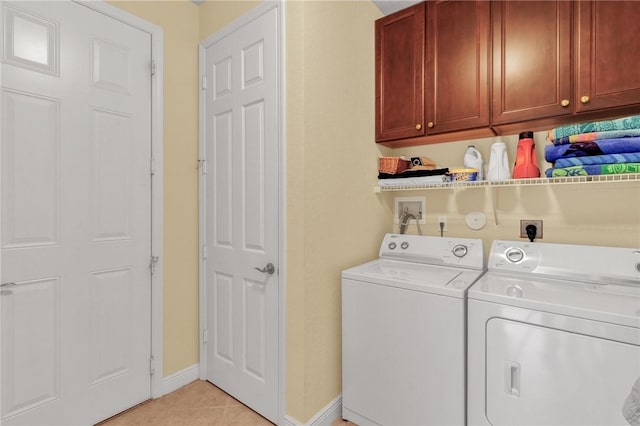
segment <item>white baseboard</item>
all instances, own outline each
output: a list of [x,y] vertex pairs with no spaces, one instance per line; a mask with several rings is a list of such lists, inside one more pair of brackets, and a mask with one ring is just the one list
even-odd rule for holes
[[163,379],[163,394],[167,394],[176,390],[183,386],[188,384],[199,379],[199,364],[195,364],[182,370],[172,374],[168,376]]
[[283,420],[283,426],[331,426],[334,421],[342,417],[342,396],[338,395],[337,397],[312,417],[309,421],[304,424],[289,416],[285,416]]
[[302,424],[300,423],[295,419],[287,415],[285,415],[281,424],[279,425],[282,426],[302,426]]

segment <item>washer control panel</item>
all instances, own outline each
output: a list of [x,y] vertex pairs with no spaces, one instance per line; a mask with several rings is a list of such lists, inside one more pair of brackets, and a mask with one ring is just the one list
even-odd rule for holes
[[380,257],[422,263],[441,265],[453,265],[477,269],[484,269],[484,253],[482,240],[478,239],[452,238],[399,234],[386,234],[380,249]]

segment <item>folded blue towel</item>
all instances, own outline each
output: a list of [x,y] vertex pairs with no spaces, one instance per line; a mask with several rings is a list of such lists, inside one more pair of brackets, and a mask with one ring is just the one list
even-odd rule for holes
[[629,138],[606,139],[589,142],[580,142],[562,145],[554,145],[550,144],[545,146],[545,159],[549,162],[554,162],[561,158],[567,158],[589,156],[622,153],[629,153],[640,152],[640,137],[627,137]]
[[556,168],[560,168],[583,165],[613,164],[622,163],[640,163],[640,152],[636,152],[634,153],[610,154],[603,155],[562,158],[555,161],[554,166]]

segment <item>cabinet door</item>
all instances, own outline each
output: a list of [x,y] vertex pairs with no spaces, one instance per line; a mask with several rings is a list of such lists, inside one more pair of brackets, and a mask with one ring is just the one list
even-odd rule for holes
[[640,103],[640,37],[638,29],[640,14],[640,1],[581,1],[576,4],[577,68],[576,111],[580,112]]
[[571,114],[571,47],[570,43],[571,29],[571,2],[560,0],[556,1],[500,1],[492,2],[493,38],[493,68],[492,121],[494,125]]
[[427,134],[433,134],[475,128],[489,125],[488,70],[489,65],[490,3],[485,1],[428,1],[427,11],[426,98],[426,110]]
[[422,3],[380,19],[375,24],[376,50],[376,141],[392,140],[420,136],[424,136],[424,80],[425,4]]

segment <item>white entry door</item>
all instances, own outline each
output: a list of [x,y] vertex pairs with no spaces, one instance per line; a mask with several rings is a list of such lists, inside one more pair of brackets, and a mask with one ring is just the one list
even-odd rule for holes
[[204,282],[206,298],[206,325],[208,340],[206,347],[206,378],[273,422],[278,422],[279,278],[279,74],[278,19],[277,8],[273,7],[245,25],[209,44],[203,43],[206,84],[204,108],[206,161],[204,222],[207,252]]
[[151,175],[151,112],[150,35],[71,1],[24,2],[1,2],[3,31],[1,106],[2,251],[1,348],[2,425],[73,425],[94,423],[150,398],[150,337]]

